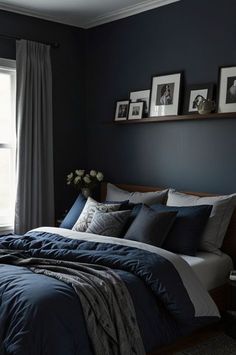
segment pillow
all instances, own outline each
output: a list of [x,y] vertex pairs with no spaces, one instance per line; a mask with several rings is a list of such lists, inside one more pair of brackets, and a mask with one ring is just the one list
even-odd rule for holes
[[104,212],[110,212],[119,210],[121,204],[106,204],[100,203],[96,201],[92,198],[90,197],[89,196],[82,212],[74,225],[72,229],[76,231],[85,232],[90,224],[94,215],[94,213],[98,210]]
[[106,200],[117,201],[129,200],[129,202],[134,203],[144,203],[148,205],[150,205],[156,203],[163,203],[165,202],[167,197],[168,189],[166,190],[150,192],[129,192],[121,189],[112,184],[108,183],[107,186],[107,191]]
[[139,213],[129,228],[124,237],[124,238],[141,242],[153,245],[159,247],[163,244],[163,242],[167,235],[175,219],[177,212],[157,212],[147,206],[143,205]]
[[162,205],[153,205],[152,208],[156,211],[160,212],[167,211],[175,211],[177,214],[176,218],[162,246],[165,249],[175,253],[188,255],[195,256],[200,243],[203,232],[208,221],[209,216],[211,212],[212,206],[206,205],[201,206],[179,207],[171,207]]
[[108,236],[113,237],[121,237],[124,227],[130,215],[131,211],[127,210],[123,211],[107,212],[106,213],[98,211],[95,212],[92,220],[89,226],[86,231],[86,232],[96,234]]
[[222,246],[224,237],[226,233],[232,214],[236,204],[236,194],[219,196],[212,196],[202,197],[181,193],[171,189],[168,195],[167,206],[185,206],[204,205],[208,204],[213,206],[206,228],[203,234],[201,243],[199,249],[214,253],[220,255],[221,253],[219,249]]
[[79,194],[79,196],[77,198],[69,211],[66,215],[59,227],[61,228],[72,229],[72,228],[79,217],[86,203],[87,199],[81,194]]

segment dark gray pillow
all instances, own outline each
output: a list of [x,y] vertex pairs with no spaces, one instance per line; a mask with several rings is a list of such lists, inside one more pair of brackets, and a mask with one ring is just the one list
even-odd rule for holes
[[113,237],[121,237],[124,227],[127,222],[130,215],[131,211],[127,210],[123,211],[107,212],[104,212],[96,211],[90,224],[86,231],[86,232],[101,235]]
[[166,212],[157,212],[147,206],[143,205],[140,211],[135,219],[129,228],[124,237],[124,238],[141,242],[153,245],[159,247],[161,247],[176,217],[177,213],[176,211]]

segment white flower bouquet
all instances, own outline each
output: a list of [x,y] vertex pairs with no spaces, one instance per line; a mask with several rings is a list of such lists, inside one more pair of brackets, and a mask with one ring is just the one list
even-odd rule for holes
[[90,191],[98,185],[104,178],[104,176],[102,172],[94,170],[92,170],[88,173],[87,174],[85,170],[80,169],[74,171],[67,175],[67,185],[73,185],[79,192],[81,189],[82,193],[84,189],[88,189]]

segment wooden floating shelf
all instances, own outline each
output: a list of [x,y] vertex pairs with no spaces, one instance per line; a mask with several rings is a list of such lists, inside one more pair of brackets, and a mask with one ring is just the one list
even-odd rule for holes
[[193,120],[214,119],[219,119],[236,118],[236,112],[230,113],[232,112],[228,113],[215,113],[200,115],[199,113],[186,115],[163,116],[155,117],[151,117],[139,119],[126,120],[122,121],[114,121],[114,123],[119,125],[122,124],[133,124],[140,123],[138,124],[147,123],[165,122],[168,121],[182,121]]

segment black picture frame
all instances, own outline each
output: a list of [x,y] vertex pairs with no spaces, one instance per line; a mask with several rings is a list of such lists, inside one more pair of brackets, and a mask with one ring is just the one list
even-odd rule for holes
[[215,87],[214,83],[208,83],[204,84],[197,84],[189,85],[186,90],[186,98],[185,103],[184,114],[193,114],[198,112],[196,105],[194,105],[194,102],[198,101],[198,95],[200,100],[202,96],[203,98],[210,100],[214,100],[215,98]]
[[114,121],[123,121],[127,120],[129,111],[129,108],[130,100],[120,100],[116,102],[116,106],[115,113]]
[[[178,115],[180,107],[180,99],[182,88],[182,84],[183,72],[181,71],[179,72],[171,73],[156,75],[152,77],[151,85],[151,89],[149,109],[149,117],[170,116]],[[169,95],[162,94],[163,89],[168,86]]]
[[[228,95],[227,93],[230,88],[230,87],[233,83],[235,87],[236,88],[236,66],[235,64],[233,65],[225,66],[221,66],[219,69],[218,78],[218,82],[217,103],[217,108],[219,113],[223,113],[236,112],[236,89],[235,90],[234,99],[232,100],[228,100]],[[232,83],[230,85],[230,81],[231,79]]]

